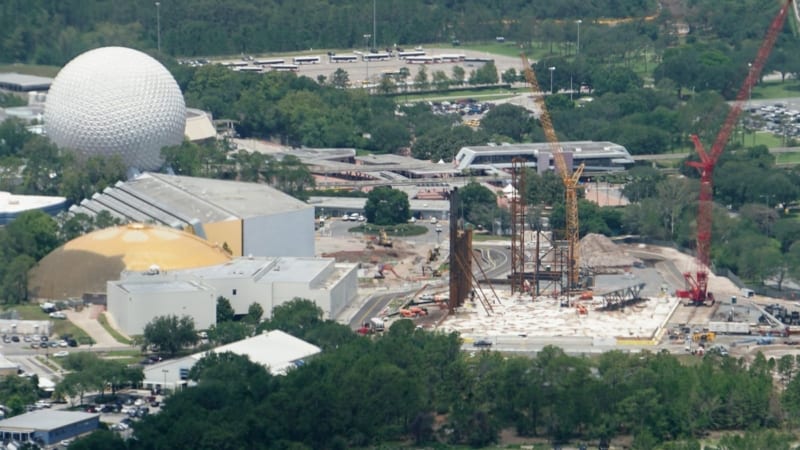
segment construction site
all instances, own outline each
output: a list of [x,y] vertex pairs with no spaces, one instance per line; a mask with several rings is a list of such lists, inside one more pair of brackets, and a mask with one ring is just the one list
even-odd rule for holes
[[[800,313],[785,305],[764,305],[764,299],[753,298],[753,293],[710,271],[713,170],[740,117],[743,102],[762,70],[786,15],[786,7],[775,17],[715,141],[708,153],[697,136],[691,136],[700,160],[688,163],[700,171],[695,253],[691,257],[671,248],[615,241],[594,233],[579,238],[578,200],[584,165],[573,166],[573,157],[560,146],[535,74],[525,55],[521,55],[524,73],[539,111],[539,119],[549,144],[551,163],[564,185],[565,227],[555,231],[525,204],[527,161],[517,158],[511,160],[509,205],[511,221],[510,244],[484,242],[473,248],[473,229],[457,214],[461,210],[459,189],[450,192],[450,218],[445,243],[427,248],[400,247],[382,232],[367,241],[365,250],[350,255],[365,262],[375,274],[363,276],[367,285],[388,282],[387,275],[406,288],[405,293],[375,312],[375,326],[363,323],[363,333],[383,331],[394,318],[412,318],[419,327],[459,333],[467,345],[522,351],[549,344],[574,347],[577,352],[602,351],[622,345],[653,346],[701,355],[710,348],[727,352],[718,342],[739,348],[776,343],[776,339],[788,339],[782,343],[792,346],[791,335],[800,332]],[[510,263],[498,270],[498,258]],[[537,165],[538,170],[547,170],[547,165]],[[386,263],[388,253],[396,258]]]

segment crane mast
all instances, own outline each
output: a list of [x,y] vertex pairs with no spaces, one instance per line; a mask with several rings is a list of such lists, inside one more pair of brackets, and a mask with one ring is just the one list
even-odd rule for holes
[[540,121],[546,137],[554,161],[554,165],[563,183],[565,190],[565,204],[566,226],[565,235],[568,247],[568,291],[577,285],[579,274],[579,220],[577,198],[577,191],[580,177],[584,168],[583,163],[571,173],[564,156],[563,150],[560,145],[544,100],[544,96],[539,86],[535,73],[531,67],[524,52],[521,57],[523,63],[525,78],[532,92],[534,100],[540,110]]
[[792,0],[787,0],[773,20],[760,47],[755,59],[750,68],[743,84],[737,94],[736,99],[715,139],[710,152],[706,152],[698,137],[693,134],[692,139],[700,161],[691,161],[686,164],[699,170],[701,177],[698,207],[696,251],[697,269],[695,273],[689,272],[683,273],[689,288],[677,292],[678,297],[690,299],[693,304],[700,305],[709,302],[712,306],[715,300],[712,293],[708,291],[708,267],[710,263],[710,253],[712,226],[713,172],[716,164],[725,147],[742,111],[742,106],[759,77],[787,16]]

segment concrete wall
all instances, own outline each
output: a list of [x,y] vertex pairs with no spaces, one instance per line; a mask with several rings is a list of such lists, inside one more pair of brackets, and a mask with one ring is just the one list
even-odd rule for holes
[[205,290],[171,291],[129,292],[110,281],[107,288],[108,298],[108,310],[121,330],[129,336],[142,334],[146,324],[159,316],[174,315],[179,317],[187,315],[194,319],[196,329],[206,329],[216,323],[216,292],[211,289]]
[[355,264],[349,265],[337,264],[337,268],[343,272],[340,278],[330,291],[330,313],[326,318],[334,318],[352,302],[356,299],[358,292],[357,288],[358,284],[358,269]]
[[310,206],[300,210],[265,216],[244,219],[243,236],[243,255],[264,256],[284,256],[313,257],[315,251],[314,208]]

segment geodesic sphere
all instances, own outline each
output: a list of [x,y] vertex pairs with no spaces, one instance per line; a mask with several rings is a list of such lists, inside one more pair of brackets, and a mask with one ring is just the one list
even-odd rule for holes
[[170,73],[156,60],[143,52],[123,47],[103,47],[86,52],[75,58],[62,68],[51,85],[45,104],[44,129],[49,138],[61,148],[75,150],[84,157],[119,155],[127,167],[142,170],[157,170],[162,164],[161,147],[181,144],[184,135],[186,118],[185,103],[179,87]]

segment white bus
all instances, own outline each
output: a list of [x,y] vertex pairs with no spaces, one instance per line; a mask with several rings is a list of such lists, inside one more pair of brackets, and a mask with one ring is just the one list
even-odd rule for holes
[[255,66],[256,65],[263,66],[269,66],[277,64],[284,64],[286,60],[282,59],[258,59],[254,61]]
[[275,71],[284,71],[297,72],[299,68],[297,65],[293,64],[274,64],[270,66],[270,68]]
[[399,52],[397,53],[398,59],[404,59],[410,57],[414,57],[425,56],[427,52],[423,51],[418,51],[414,50],[416,51],[405,51]]
[[318,56],[302,56],[298,57],[294,57],[293,60],[293,64],[297,65],[302,64],[318,64],[321,62],[321,58]]
[[464,61],[466,55],[462,54],[440,54],[442,55],[438,55],[438,57],[441,61],[442,62],[447,63],[460,62]]
[[376,53],[369,53],[362,56],[363,61],[386,61],[392,58],[390,53],[384,52],[380,52]]
[[256,66],[243,66],[239,67],[234,67],[233,70],[237,72],[245,72],[258,73],[262,73],[263,70],[262,67]]
[[406,57],[405,60],[407,64],[428,64],[435,63],[436,59],[431,56],[413,56],[409,57]]
[[353,62],[353,63],[358,61],[358,57],[355,55],[350,54],[348,55],[331,55],[330,58],[330,62],[335,63],[349,63]]

